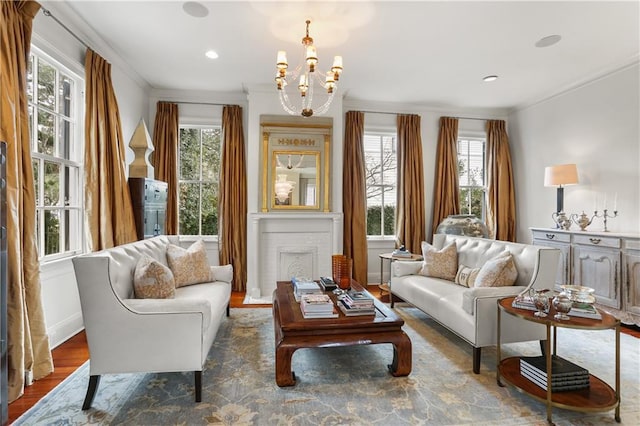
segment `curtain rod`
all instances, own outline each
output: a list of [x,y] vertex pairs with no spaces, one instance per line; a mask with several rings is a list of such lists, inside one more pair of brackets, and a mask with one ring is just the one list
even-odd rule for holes
[[47,9],[41,6],[42,11],[44,15],[51,18],[78,41],[82,44],[85,48],[93,50],[90,46],[77,35],[69,28],[56,17]]
[[[412,114],[407,114],[394,112],[374,111],[358,110],[358,111],[363,113],[378,114],[399,115],[414,115]],[[452,118],[468,120],[488,121],[489,119],[482,118],[468,117],[461,117],[457,116],[455,117],[450,117]]]
[[204,102],[184,101],[177,101],[163,100],[159,100],[159,102],[163,102],[179,104],[184,104],[201,105],[222,106],[232,106],[237,104],[220,103]]

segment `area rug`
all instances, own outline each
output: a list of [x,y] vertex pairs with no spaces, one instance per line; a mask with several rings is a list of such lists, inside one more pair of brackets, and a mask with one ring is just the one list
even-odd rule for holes
[[[481,425],[546,425],[545,405],[509,387],[498,387],[495,374],[496,348],[483,348],[481,374],[472,374],[471,347],[416,308],[396,304],[396,310],[406,321],[405,330],[413,344],[413,369],[408,377],[394,378],[387,372],[386,366],[392,359],[392,345],[373,345],[337,348],[301,349],[293,355],[293,367],[298,381],[294,387],[279,388],[274,381],[274,339],[271,308],[232,309],[230,317],[224,321],[209,355],[203,375],[203,395],[201,403],[194,403],[193,373],[131,374],[107,375],[102,378],[92,409],[82,412],[81,407],[88,381],[88,363],[80,368],[14,423],[18,425],[76,425],[99,424],[135,425]],[[558,329],[558,353],[583,366],[609,383],[614,383],[614,361],[615,335],[613,331],[586,331]],[[640,425],[640,339],[622,334],[622,387],[622,424]],[[553,408],[553,419],[557,425],[591,425],[616,424],[613,411],[588,414]],[[539,355],[537,342],[503,345],[503,355]]]

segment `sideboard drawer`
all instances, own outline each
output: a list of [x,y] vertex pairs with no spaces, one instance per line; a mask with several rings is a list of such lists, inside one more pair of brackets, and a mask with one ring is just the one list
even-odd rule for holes
[[536,230],[532,231],[533,239],[540,240],[544,240],[560,242],[566,242],[566,243],[570,242],[571,235],[567,233],[555,232],[551,230]]
[[613,248],[621,248],[621,239],[614,237],[610,237],[582,235],[574,235],[574,243],[578,244],[590,246],[595,246]]

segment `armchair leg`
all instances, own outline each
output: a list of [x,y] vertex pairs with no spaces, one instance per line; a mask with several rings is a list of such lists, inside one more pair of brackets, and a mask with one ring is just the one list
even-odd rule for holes
[[86,410],[91,408],[92,403],[100,381],[100,375],[91,375],[89,381],[87,392],[82,406],[82,410]]
[[230,303],[229,303],[226,308],[226,316],[229,317],[230,315]]
[[195,384],[195,402],[201,402],[202,398],[202,371],[196,371],[194,372]]
[[473,347],[473,371],[476,375],[480,373],[481,353],[481,347]]

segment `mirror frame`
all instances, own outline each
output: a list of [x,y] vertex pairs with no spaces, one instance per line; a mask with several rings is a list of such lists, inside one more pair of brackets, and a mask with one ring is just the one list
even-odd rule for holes
[[[287,210],[306,211],[317,211],[330,212],[330,170],[332,122],[332,118],[308,118],[269,116],[261,117],[262,139],[262,212]],[[286,152],[294,155],[319,153],[316,158],[316,191],[317,203],[313,206],[287,205],[275,205],[274,187],[276,176],[276,163],[273,152]]]

